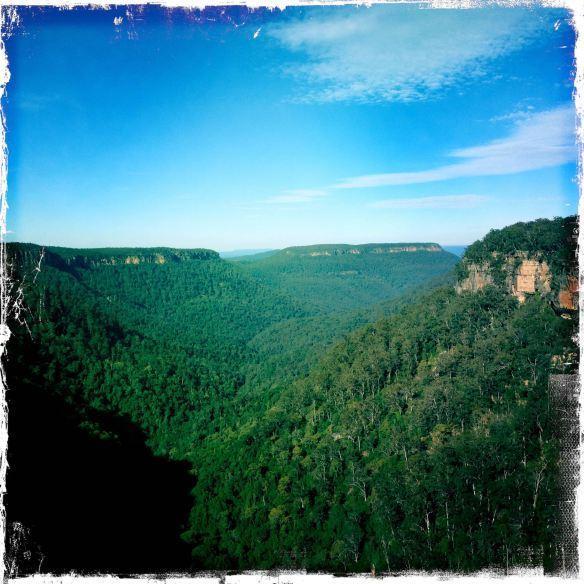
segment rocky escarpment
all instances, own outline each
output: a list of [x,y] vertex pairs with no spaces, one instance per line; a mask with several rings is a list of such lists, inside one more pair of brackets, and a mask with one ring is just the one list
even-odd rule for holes
[[488,263],[484,263],[479,265],[470,263],[466,266],[467,274],[463,279],[457,282],[456,289],[459,293],[466,291],[476,292],[489,285],[493,285],[494,281]]
[[[507,290],[521,302],[525,301],[527,295],[538,292],[544,295],[549,295],[552,291],[552,275],[548,263],[542,258],[528,258],[524,252],[518,252],[512,256],[505,257],[501,265],[494,267],[492,263],[484,262],[479,265],[470,262],[466,267],[468,274],[465,278],[459,281],[456,286],[458,291],[478,291],[488,285],[503,284]],[[503,273],[503,280],[496,278],[495,269]]]
[[81,269],[89,269],[104,266],[150,264],[162,264],[182,261],[219,259],[219,254],[215,251],[204,249],[143,248],[114,248],[92,249],[77,249],[54,247],[45,247],[34,244],[8,243],[7,248],[7,253],[10,263],[18,269],[29,270],[39,268],[43,264],[64,270]]
[[367,244],[359,245],[337,244],[331,244],[310,246],[292,247],[282,250],[282,253],[289,256],[291,255],[299,257],[314,257],[348,255],[379,254],[389,254],[409,252],[442,252],[443,250],[440,245],[433,243],[398,243],[396,244]]
[[558,294],[558,300],[561,307],[571,310],[577,310],[578,308],[579,291],[578,280],[576,276],[569,275],[567,279],[567,283],[566,287],[560,290]]
[[[578,282],[577,275],[572,273],[562,274],[555,282],[548,262],[542,258],[528,258],[524,252],[519,252],[515,255],[504,259],[502,269],[486,262],[479,265],[472,263],[466,264],[467,276],[457,282],[456,287],[458,292],[470,291],[475,292],[489,285],[502,285],[522,304],[529,295],[538,293],[554,302],[558,307],[568,310],[576,310],[578,305]],[[504,278],[501,278],[501,270]]]
[[455,289],[460,293],[467,291],[475,292],[491,285],[503,287],[522,304],[529,295],[539,294],[548,299],[558,308],[568,311],[575,311],[578,306],[578,270],[576,254],[576,237],[575,220],[570,218],[552,220],[542,220],[526,224],[518,224],[502,230],[492,231],[482,240],[469,247],[458,268],[458,281]]
[[72,255],[66,255],[56,254],[49,247],[48,253],[55,255],[59,255],[65,264],[71,267],[80,268],[88,268],[109,265],[166,264],[164,263],[197,260],[202,260],[219,259],[218,253],[210,250],[197,249],[195,250],[178,250],[173,249],[153,250],[146,249],[134,250],[130,249],[112,253],[105,252],[99,253],[76,253]]

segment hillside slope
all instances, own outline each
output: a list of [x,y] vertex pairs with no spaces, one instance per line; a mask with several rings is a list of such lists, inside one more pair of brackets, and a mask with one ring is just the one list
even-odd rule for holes
[[428,243],[399,244],[370,244],[358,245],[334,244],[294,247],[240,259],[238,265],[263,281],[274,284],[300,301],[314,314],[337,314],[341,311],[367,308],[378,302],[391,299],[413,291],[428,280],[446,272],[456,264],[457,258],[436,244]]
[[[557,500],[555,477],[558,445],[548,403],[549,373],[576,371],[576,311],[558,312],[553,299],[536,290],[519,300],[506,280],[469,291],[459,286],[439,289],[394,316],[363,328],[335,347],[305,379],[295,383],[268,404],[264,414],[250,410],[229,430],[207,439],[196,455],[197,481],[190,528],[185,537],[192,544],[195,557],[207,567],[290,567],[337,571],[386,571],[420,569],[463,570],[524,565],[549,566],[553,558],[553,529]],[[545,221],[542,234],[563,242],[557,249],[520,249],[528,224],[493,232],[477,245],[498,253],[493,241],[508,237],[520,245],[512,252],[535,253],[550,265],[550,289],[560,286],[566,276],[574,276],[575,238],[563,236],[565,220]],[[557,250],[567,263],[552,261]],[[475,260],[471,253],[462,269]]]
[[[60,468],[74,463],[84,469],[103,468],[103,452],[109,449],[116,460],[122,460],[131,452],[145,453],[126,443],[125,435],[141,435],[154,455],[191,464],[204,440],[231,427],[247,410],[260,411],[288,380],[304,374],[329,345],[366,320],[367,316],[338,313],[335,317],[319,315],[317,309],[270,281],[262,279],[208,250],[141,249],[137,248],[81,250],[37,246],[33,244],[7,244],[16,294],[21,299],[9,316],[12,333],[6,360],[12,428],[26,427],[27,406],[32,413],[49,407],[60,420],[67,410],[61,433],[50,438],[20,431],[10,437],[10,489],[23,495],[9,498],[9,518],[30,527],[33,539],[38,537],[45,569],[55,571],[99,567],[100,539],[107,539],[112,516],[104,512],[85,514],[86,522],[69,513],[60,533],[50,509],[67,506],[72,499],[69,486],[54,484],[55,506],[44,511],[30,486],[39,484],[44,467],[39,459],[22,453],[40,452],[37,441],[54,448]],[[106,566],[138,572],[139,549],[147,533],[135,538],[135,551],[122,557],[112,549],[102,555]],[[76,479],[79,505],[86,505],[95,488],[89,469]],[[150,540],[168,548],[174,538],[178,550],[167,558],[182,557],[178,538],[181,528],[177,521],[174,533],[152,533]],[[184,476],[169,470],[170,490],[177,488],[177,504],[184,492]],[[70,529],[76,530],[75,545],[85,552],[75,555],[82,564],[72,565],[66,549],[71,546]],[[136,498],[127,508],[127,521],[135,525],[144,498]],[[157,463],[144,460],[144,468],[136,469],[136,476],[146,476]],[[106,490],[111,501],[100,506],[120,509],[115,491]],[[403,285],[404,273],[394,269],[391,276],[398,287]],[[173,522],[153,521],[152,529],[167,530]],[[418,272],[417,285],[421,286],[431,277]],[[121,420],[116,427],[103,422],[111,417]],[[173,567],[162,557],[156,566]],[[326,292],[335,295],[334,286]]]
[[[101,421],[104,416],[125,417],[142,431],[153,454],[187,462],[192,474],[192,510],[183,525],[183,539],[191,549],[193,569],[307,568],[312,570],[357,571],[415,569],[469,570],[550,563],[557,447],[548,405],[547,382],[550,372],[569,372],[575,369],[577,312],[559,300],[575,272],[574,218],[537,223],[539,249],[531,237],[532,222],[493,232],[469,249],[458,269],[458,281],[434,288],[455,259],[437,249],[378,253],[334,253],[330,255],[278,254],[245,262],[227,262],[209,253],[160,263],[144,250],[123,251],[116,262],[67,262],[67,255],[48,250],[63,261],[38,265],[38,256],[12,253],[28,307],[26,314],[13,313],[7,367],[8,381],[19,395],[46,391],[73,410],[80,429],[91,437],[124,444],[123,432]],[[525,277],[521,262],[534,260],[547,267],[544,286],[535,275],[517,296],[517,279]],[[81,537],[94,547],[110,528],[94,516]],[[39,468],[29,467],[10,477],[13,483],[39,484]],[[465,284],[475,264],[480,266],[485,282],[478,287]],[[15,324],[25,316],[31,333]],[[374,314],[384,317],[363,327]]]

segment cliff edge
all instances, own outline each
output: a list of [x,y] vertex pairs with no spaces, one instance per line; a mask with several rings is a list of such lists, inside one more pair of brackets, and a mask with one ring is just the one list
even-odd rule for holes
[[543,219],[526,223],[518,223],[500,230],[492,230],[482,239],[469,246],[457,268],[457,280],[456,289],[458,293],[475,292],[489,286],[503,287],[522,304],[529,295],[539,294],[550,300],[555,307],[568,312],[578,310],[578,273],[577,246],[578,224],[575,216],[565,218]]

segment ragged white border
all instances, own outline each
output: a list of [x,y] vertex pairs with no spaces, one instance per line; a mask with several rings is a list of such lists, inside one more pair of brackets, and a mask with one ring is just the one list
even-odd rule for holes
[[[424,5],[430,8],[446,8],[469,9],[496,5],[509,8],[518,7],[548,7],[565,8],[571,11],[576,35],[575,55],[576,69],[574,98],[578,122],[577,126],[580,194],[579,215],[584,213],[582,186],[584,163],[584,125],[582,121],[584,114],[584,0],[371,0],[366,2],[357,0],[125,0],[115,3],[98,0],[91,2],[64,0],[0,0],[0,100],[3,98],[10,76],[8,59],[3,39],[18,22],[18,6],[60,6],[67,9],[79,6],[107,9],[115,5],[158,5],[163,7],[202,9],[209,6],[245,6],[253,8],[283,9],[290,6],[337,5],[359,4],[363,5],[408,3]],[[172,575],[137,576],[123,579],[128,584],[146,584],[163,581],[169,584],[182,584],[187,582],[245,584],[257,583],[266,584],[298,584],[302,583],[327,584],[362,583],[381,580],[386,581],[395,576],[373,578],[368,575],[337,577],[327,574],[307,574],[300,572],[247,572],[231,576],[210,574],[192,577]],[[0,101],[0,357],[3,355],[10,333],[6,325],[8,312],[12,309],[7,274],[5,241],[6,229],[8,158],[5,120]],[[460,584],[473,583],[492,584],[493,578],[504,578],[505,584],[546,583],[563,581],[560,577],[544,576],[542,570],[524,570],[513,575],[503,577],[495,573],[485,572],[472,576],[460,576],[444,573],[423,574],[415,573],[399,576],[400,580],[412,584],[422,584],[454,579]],[[2,361],[0,364],[0,580],[5,581],[6,522],[3,502],[6,489],[8,426],[8,417],[5,393],[7,388]],[[81,581],[85,584],[99,584],[121,580],[115,576],[101,576],[83,577],[72,575],[64,577],[42,575],[13,579],[24,584],[36,584],[43,582],[74,584]],[[578,533],[579,574],[584,574],[584,484],[581,477],[584,464],[583,449],[580,447],[580,482],[576,495],[576,506]],[[580,391],[580,445],[584,426],[584,399]],[[580,228],[578,242],[579,266],[583,259],[584,234]],[[584,375],[584,351],[580,343],[580,380]],[[583,323],[580,317],[579,339],[583,338]],[[584,300],[581,293],[579,300],[580,313],[584,307]],[[580,271],[579,288],[583,287],[584,279]]]

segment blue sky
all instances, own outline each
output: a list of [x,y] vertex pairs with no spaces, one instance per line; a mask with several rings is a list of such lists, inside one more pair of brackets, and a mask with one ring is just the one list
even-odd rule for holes
[[8,240],[80,247],[113,246],[148,246],[207,247],[220,250],[341,242],[435,241],[444,244],[468,244],[492,229],[518,221],[576,213],[578,198],[574,111],[572,106],[574,34],[567,11],[552,9],[429,10],[409,5],[369,7],[315,7],[268,11],[237,8],[186,12],[156,8],[96,10],[20,9],[20,27],[7,42],[11,78],[4,103],[9,145]]

